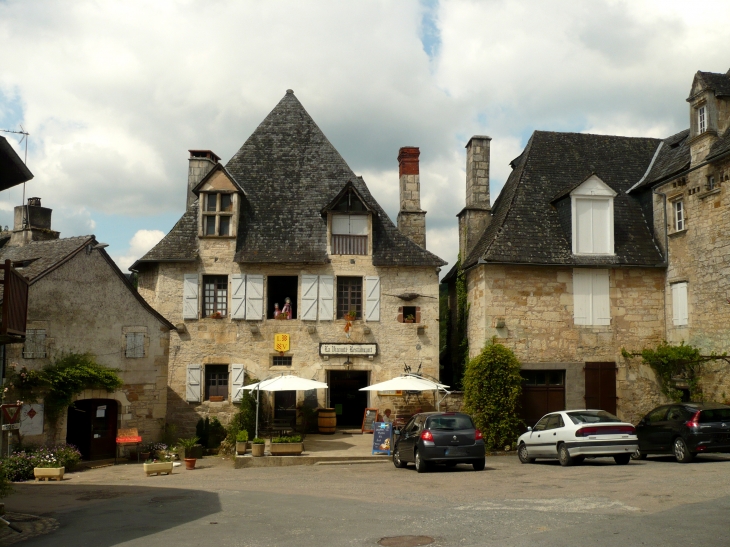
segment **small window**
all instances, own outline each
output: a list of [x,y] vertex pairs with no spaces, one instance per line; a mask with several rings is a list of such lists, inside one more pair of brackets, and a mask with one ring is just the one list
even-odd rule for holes
[[126,333],[125,337],[126,343],[125,358],[142,358],[145,356],[144,347],[145,336],[143,332],[132,332],[130,333]]
[[332,254],[343,255],[367,255],[368,251],[368,215],[347,215],[337,214],[332,216],[332,228],[331,226],[332,238],[331,243]]
[[680,283],[675,283],[671,285],[672,293],[673,315],[673,325],[680,326],[688,325],[688,285],[685,281]]
[[714,175],[710,175],[708,176],[707,177],[706,190],[709,191],[713,190],[716,187]]
[[706,116],[706,106],[701,106],[703,107],[698,108],[697,112],[698,116],[698,134],[704,133],[707,129]]
[[203,276],[204,291],[203,308],[203,317],[223,317],[227,315],[228,285],[228,280],[227,276]]
[[23,350],[23,358],[27,359],[40,358],[46,358],[46,329],[26,329],[26,338]]
[[404,306],[399,309],[398,321],[402,323],[420,323],[421,316],[420,311],[420,307],[414,306]]
[[609,270],[601,269],[573,269],[574,325],[611,325],[611,320],[609,277]]
[[227,400],[228,396],[228,365],[207,365],[205,368],[205,400],[209,400],[213,397],[218,398],[223,397],[219,400]]
[[684,211],[683,200],[675,201],[673,205],[674,211],[674,226],[676,231],[681,231],[685,229],[685,215]]
[[275,319],[283,314],[286,319],[297,319],[298,276],[267,276],[267,319]]
[[281,366],[292,367],[292,356],[273,356],[272,366]]
[[361,277],[337,277],[337,318],[341,319],[353,312],[358,319],[362,317],[362,299],[363,281]]
[[206,236],[228,236],[232,235],[231,224],[231,220],[233,212],[233,194],[215,193],[204,194],[203,202],[202,233]]

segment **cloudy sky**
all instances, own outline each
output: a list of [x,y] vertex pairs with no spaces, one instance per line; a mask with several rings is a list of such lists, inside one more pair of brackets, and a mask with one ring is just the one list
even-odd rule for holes
[[[534,129],[664,137],[688,127],[687,95],[696,70],[724,72],[730,68],[730,2],[704,1],[700,11],[685,1],[440,1],[436,0],[247,2],[239,0],[120,1],[0,0],[0,47],[4,53],[0,81],[0,129],[26,129],[30,134],[27,164],[36,177],[26,185],[26,197],[38,196],[54,211],[53,224],[63,237],[94,233],[124,270],[172,228],[185,206],[188,149],[213,149],[226,163],[290,87],[354,171],[364,177],[374,195],[394,221],[398,210],[397,154],[399,146],[414,145],[421,148],[422,207],[427,210],[428,248],[453,265],[457,249],[456,214],[464,205],[465,145],[471,134],[492,136],[491,190],[494,201],[509,173],[509,161],[518,156]],[[0,194],[0,225],[12,225],[12,208],[22,202],[22,187]],[[19,135],[3,134],[16,146]]]

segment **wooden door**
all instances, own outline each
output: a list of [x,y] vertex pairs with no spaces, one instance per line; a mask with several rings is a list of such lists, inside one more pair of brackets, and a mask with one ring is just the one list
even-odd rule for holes
[[117,416],[118,412],[117,401],[108,399],[94,399],[91,405],[91,431],[89,460],[94,460],[111,458],[115,457],[117,429]]
[[612,414],[616,414],[616,366],[615,362],[596,362],[594,363],[586,363],[585,368],[585,406],[589,409],[597,409],[604,410]]
[[526,426],[534,426],[539,419],[547,413],[565,409],[565,370],[521,370],[523,379],[520,415]]

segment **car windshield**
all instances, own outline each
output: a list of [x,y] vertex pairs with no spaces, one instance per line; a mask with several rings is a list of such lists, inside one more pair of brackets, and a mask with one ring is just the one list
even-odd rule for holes
[[619,418],[612,414],[605,411],[576,411],[567,413],[574,424],[589,423],[601,423],[622,422]]
[[450,430],[473,429],[474,427],[470,418],[465,415],[443,415],[441,416],[435,416],[428,419],[426,426],[428,429],[441,430]]

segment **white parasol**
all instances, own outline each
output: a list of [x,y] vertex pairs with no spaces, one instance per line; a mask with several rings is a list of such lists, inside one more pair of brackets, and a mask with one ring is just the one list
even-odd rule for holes
[[[360,389],[360,391],[421,391],[436,391],[436,407],[439,408],[441,402],[450,392],[447,390],[448,386],[416,374],[406,374],[401,376],[382,382],[365,387]],[[444,392],[444,397],[438,398],[438,391]]]

